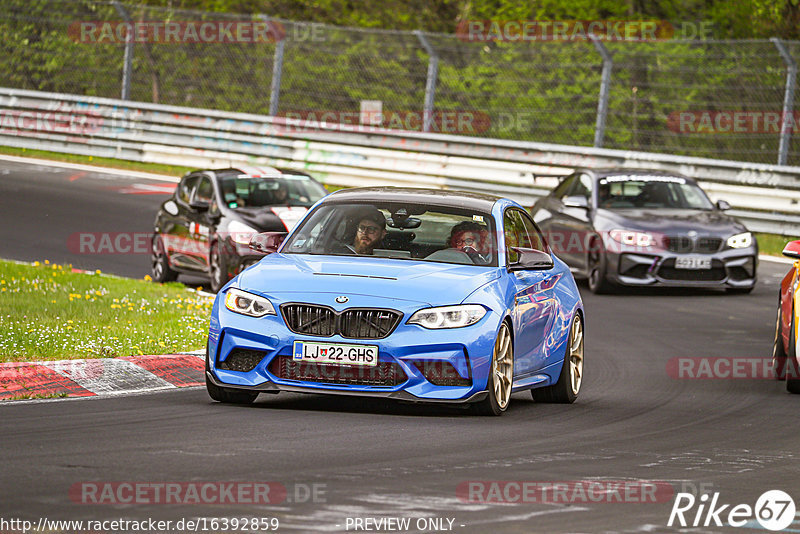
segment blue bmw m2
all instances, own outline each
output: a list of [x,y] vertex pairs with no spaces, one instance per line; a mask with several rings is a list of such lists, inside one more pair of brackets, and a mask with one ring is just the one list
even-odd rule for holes
[[230,403],[252,403],[260,393],[295,392],[389,398],[414,402],[470,404],[478,414],[499,415],[506,411],[513,392],[530,390],[535,401],[573,403],[583,382],[584,354],[584,313],[581,297],[568,267],[552,253],[539,229],[525,209],[512,200],[467,192],[383,187],[342,190],[321,199],[289,234],[270,232],[253,235],[249,246],[268,255],[227,283],[218,293],[212,310],[206,360],[206,389],[213,400]]

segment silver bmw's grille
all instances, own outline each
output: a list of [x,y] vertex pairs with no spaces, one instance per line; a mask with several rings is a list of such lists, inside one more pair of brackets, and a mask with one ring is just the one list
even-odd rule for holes
[[702,236],[693,239],[687,236],[669,236],[665,238],[665,246],[668,251],[678,253],[688,253],[692,252],[701,253],[714,253],[718,251],[722,244],[722,239],[718,237],[708,236]]

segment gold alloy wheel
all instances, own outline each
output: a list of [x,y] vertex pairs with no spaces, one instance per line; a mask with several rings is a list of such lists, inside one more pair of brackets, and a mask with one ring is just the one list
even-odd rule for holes
[[513,352],[510,333],[507,325],[504,322],[501,326],[494,348],[492,363],[492,370],[494,394],[497,404],[502,411],[507,407],[511,396],[513,376]]
[[573,320],[573,325],[570,334],[568,363],[569,361],[570,384],[573,395],[577,395],[580,390],[583,373],[584,349],[584,344],[583,325],[579,315],[576,314]]

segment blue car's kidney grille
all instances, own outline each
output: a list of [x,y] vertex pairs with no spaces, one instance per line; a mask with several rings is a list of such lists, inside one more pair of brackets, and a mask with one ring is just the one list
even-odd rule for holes
[[383,387],[392,387],[401,384],[407,380],[407,376],[401,367],[395,362],[378,362],[377,366],[372,366],[320,364],[313,362],[294,361],[290,356],[277,356],[270,364],[269,369],[271,373],[281,379],[304,381],[333,384],[360,385]]
[[378,339],[388,336],[394,329],[397,325],[402,315],[392,310],[373,309],[345,311],[339,318],[339,332],[343,337],[361,339]]
[[281,308],[287,325],[293,332],[297,333],[321,336],[332,336],[336,331],[336,317],[335,312],[331,309],[319,306],[307,305],[294,304],[290,305],[286,305]]
[[388,336],[398,325],[403,313],[388,309],[348,309],[338,313],[333,309],[320,305],[292,303],[281,305],[281,310],[287,326],[292,332],[300,334],[330,337],[335,334],[352,339],[380,339]]

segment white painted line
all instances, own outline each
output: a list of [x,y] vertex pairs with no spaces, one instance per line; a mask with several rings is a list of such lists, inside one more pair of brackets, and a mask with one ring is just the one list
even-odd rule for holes
[[0,160],[26,164],[46,166],[90,172],[129,177],[139,178],[177,183],[180,179],[179,177],[150,173],[139,171],[111,168],[90,165],[56,161],[43,159],[14,156],[0,154]]
[[794,263],[795,260],[790,259],[785,257],[775,256],[760,254],[758,260],[790,265]]
[[82,359],[47,362],[45,366],[71,379],[84,388],[97,394],[108,394],[129,393],[157,389],[170,389],[176,387],[158,376],[126,360],[112,359]]

